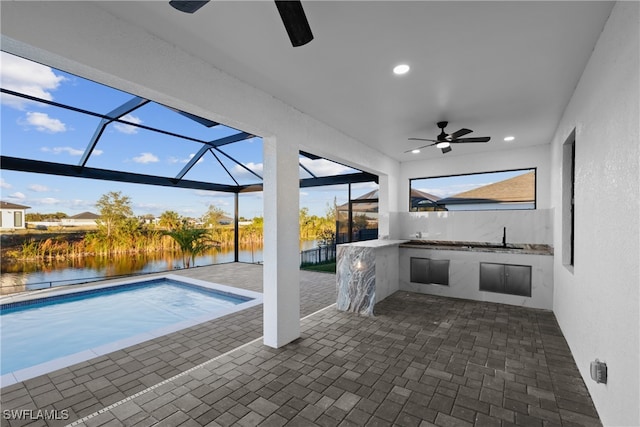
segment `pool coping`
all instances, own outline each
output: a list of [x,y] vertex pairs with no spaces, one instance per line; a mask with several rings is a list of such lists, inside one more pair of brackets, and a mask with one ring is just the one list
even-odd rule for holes
[[258,292],[174,274],[165,274],[142,279],[134,278],[110,281],[109,283],[80,285],[67,285],[62,289],[52,288],[32,293],[0,298],[0,304],[6,304],[30,301],[73,294],[89,290],[105,289],[135,283],[142,283],[158,281],[160,279],[166,279],[223,293],[231,294],[250,299],[232,307],[222,309],[214,314],[203,315],[132,336],[58,358],[33,366],[4,374],[0,378],[0,387],[4,387],[14,384],[103,355],[147,341],[234,313],[259,305],[263,303],[263,294]]

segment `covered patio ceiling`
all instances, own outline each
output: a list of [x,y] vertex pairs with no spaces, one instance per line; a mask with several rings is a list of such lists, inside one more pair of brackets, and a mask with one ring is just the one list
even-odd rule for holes
[[[3,81],[0,89],[3,97],[39,106],[73,116],[77,134],[84,135],[85,141],[75,139],[73,146],[56,146],[54,132],[39,132],[35,143],[4,136],[1,159],[1,169],[72,177],[231,193],[241,193],[263,191],[261,137],[234,128],[156,103],[150,100],[73,76],[83,82],[74,86],[79,90],[89,90],[88,97],[101,97],[120,101],[112,106],[108,102],[74,101],[84,98],[76,94],[63,98],[72,101],[58,102],[30,94],[28,89],[22,91],[16,90]],[[340,173],[327,174],[327,170],[336,170],[326,165],[335,163],[308,152],[299,151],[300,188],[378,181],[376,175],[345,166],[339,167]],[[143,170],[136,167],[135,163],[159,162],[152,152],[162,145],[168,147],[175,155],[167,159],[159,174],[139,173]],[[119,161],[103,159],[102,153],[107,150],[124,152]],[[61,150],[80,158],[72,164],[69,159],[56,156]],[[20,119],[14,122],[5,117],[2,127],[20,126]],[[138,157],[123,157],[127,154],[138,153]],[[26,59],[14,58],[20,62]]]

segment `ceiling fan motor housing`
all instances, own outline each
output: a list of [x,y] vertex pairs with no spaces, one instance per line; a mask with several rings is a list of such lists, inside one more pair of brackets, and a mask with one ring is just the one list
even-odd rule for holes
[[444,132],[444,128],[448,125],[448,121],[441,121],[437,123],[437,127],[441,129],[441,133],[437,136],[437,140],[442,142],[450,140],[449,135]]

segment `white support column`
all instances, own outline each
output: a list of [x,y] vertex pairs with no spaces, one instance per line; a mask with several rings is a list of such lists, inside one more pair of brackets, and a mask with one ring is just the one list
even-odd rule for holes
[[397,212],[398,199],[397,182],[397,176],[382,174],[379,175],[378,208],[378,233],[380,238],[395,238],[393,223],[394,219],[390,217],[392,212]]
[[299,243],[299,185],[298,144],[281,138],[277,140],[273,137],[263,138],[264,228],[264,268],[263,272],[264,344],[276,348],[286,345],[300,336],[300,317],[299,264],[300,260]]

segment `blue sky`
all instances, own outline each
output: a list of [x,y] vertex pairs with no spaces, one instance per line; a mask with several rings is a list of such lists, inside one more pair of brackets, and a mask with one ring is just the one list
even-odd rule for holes
[[443,198],[501,181],[521,175],[531,170],[515,170],[513,171],[505,171],[453,176],[436,177],[412,180],[411,185],[412,188]]
[[[31,206],[30,212],[64,212],[70,215],[85,211],[95,211],[95,202],[106,192],[119,191],[130,197],[135,214],[159,214],[166,210],[174,210],[182,215],[198,217],[212,204],[231,214],[233,210],[233,194],[149,186],[9,171],[2,170],[0,182],[2,200]],[[78,162],[100,122],[99,118],[2,94],[1,117],[1,149],[3,155],[74,165]],[[173,137],[122,123],[111,123],[105,130],[87,163],[89,167],[119,170],[136,173],[175,177],[201,147],[201,143]],[[131,99],[132,95],[2,52],[0,67],[2,87],[30,95],[102,114],[106,114]],[[166,130],[200,140],[211,141],[239,132],[224,126],[208,128],[161,105],[150,102],[122,118],[128,122]],[[219,162],[211,153],[207,153],[186,175],[185,179],[235,185],[221,165],[221,161],[240,184],[256,183],[261,180],[218,152]],[[345,203],[347,198],[347,185],[329,187],[300,189],[300,206],[309,208],[312,214],[324,215],[328,203]],[[257,137],[224,146],[222,151],[258,174],[262,175],[262,140]],[[353,172],[351,168],[323,160],[314,161],[301,157],[301,162],[319,176]],[[262,193],[248,193],[240,196],[240,216],[251,217],[262,215]],[[372,183],[353,185],[355,197],[377,187]],[[301,168],[301,177],[310,177]]]

